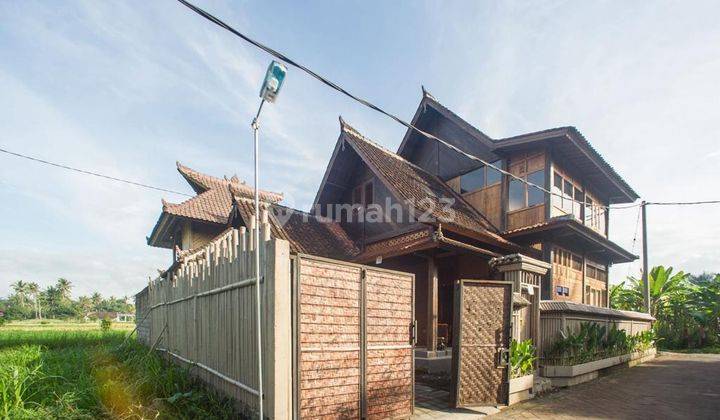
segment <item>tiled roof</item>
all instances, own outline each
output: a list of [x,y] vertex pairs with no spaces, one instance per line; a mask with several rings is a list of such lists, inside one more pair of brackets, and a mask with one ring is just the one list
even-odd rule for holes
[[633,201],[639,197],[637,193],[632,188],[615,170],[593,146],[577,128],[573,126],[563,126],[519,135],[500,139],[494,140],[495,145],[492,151],[497,151],[520,144],[556,138],[565,138],[576,144],[576,146],[587,151],[588,155],[597,165],[605,170],[609,177],[616,181],[627,193],[631,197]]
[[[263,202],[260,209],[271,209],[268,215],[272,236],[289,241],[291,251],[299,253],[345,260],[351,260],[359,253],[359,249],[337,222],[317,217],[311,214],[277,204]],[[254,215],[254,201],[243,196],[235,196],[236,209],[247,226]]]
[[[433,218],[447,227],[481,236],[495,245],[517,247],[496,233],[494,228],[480,213],[467,203],[464,199],[445,183],[437,177],[368,139],[352,127],[341,120],[341,127],[347,141],[398,197],[402,201],[408,201],[414,203],[419,213],[429,210]],[[446,210],[447,205],[446,199],[451,199],[449,207],[450,211]]]
[[[239,181],[236,175],[229,179],[215,177],[201,173],[184,166],[178,162],[177,164],[178,170],[199,194],[181,203],[169,203],[163,200],[163,212],[177,216],[186,217],[191,219],[226,225],[232,206],[232,195],[250,197],[254,196],[254,189]],[[282,194],[260,190],[260,200],[275,202],[282,200]]]
[[511,230],[505,231],[503,234],[511,238],[515,238],[520,242],[519,238],[539,232],[551,229],[557,229],[565,226],[572,229],[595,242],[601,244],[606,248],[611,250],[629,262],[639,258],[623,248],[589,226],[582,223],[572,215],[559,216],[554,217],[546,221]]
[[633,319],[651,321],[655,319],[650,314],[632,311],[625,311],[603,307],[599,307],[578,303],[566,301],[544,300],[540,302],[540,308],[541,312],[571,312],[598,315],[624,319]]

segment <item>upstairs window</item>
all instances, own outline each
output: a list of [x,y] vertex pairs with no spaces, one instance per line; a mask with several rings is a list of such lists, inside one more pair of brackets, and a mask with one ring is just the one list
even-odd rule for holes
[[582,211],[585,195],[581,188],[562,175],[554,171],[553,178],[553,188],[552,188],[554,195],[552,199],[553,206],[567,214],[573,214],[578,220],[582,220]]
[[[509,200],[509,211],[517,210],[528,207],[544,203],[544,199],[545,193],[541,190],[515,178],[510,178],[508,194]],[[544,187],[545,183],[545,170],[541,170],[532,172],[521,178],[540,187]]]
[[[501,181],[501,173],[495,169],[487,166],[483,166],[473,170],[465,174],[460,177],[460,190],[461,194],[469,193],[498,183]],[[493,166],[501,168],[503,162],[499,160],[491,163]]]

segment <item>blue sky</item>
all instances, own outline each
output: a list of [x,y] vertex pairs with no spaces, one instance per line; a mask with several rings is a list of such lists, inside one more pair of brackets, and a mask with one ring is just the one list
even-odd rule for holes
[[[201,5],[238,28],[408,120],[416,110],[422,84],[442,102],[493,138],[567,125],[575,125],[642,196],[649,200],[718,199],[720,172],[720,49],[720,2],[704,2],[310,2],[301,3],[197,1]],[[172,1],[85,1],[48,1],[0,2],[0,145],[8,149],[91,170],[191,193],[175,169],[175,160],[213,175],[236,174],[242,179],[252,180],[251,119],[258,103],[258,86],[270,58]],[[75,295],[98,290],[107,295],[131,295],[170,261],[169,251],[146,247],[145,241],[159,213],[161,197],[178,202],[181,197],[83,176],[0,154],[0,295],[8,294],[10,282],[21,279],[47,285],[62,275],[76,284]],[[291,68],[281,98],[264,112],[262,124],[262,188],[284,192],[289,205],[307,209],[314,195],[338,135],[338,114],[372,138],[394,150],[405,131],[396,124],[344,98]],[[651,264],[666,264],[691,272],[720,271],[719,207],[649,208]],[[611,214],[611,239],[631,250],[637,210],[619,210]],[[614,282],[637,270],[637,264],[615,266],[610,274]]]

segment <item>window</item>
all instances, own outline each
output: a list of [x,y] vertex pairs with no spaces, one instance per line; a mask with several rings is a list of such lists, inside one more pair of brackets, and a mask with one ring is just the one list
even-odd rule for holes
[[511,211],[519,209],[525,207],[525,188],[526,184],[519,180],[515,179],[511,179],[509,185],[509,189],[508,193],[509,199],[509,210]]
[[600,232],[604,234],[605,232],[606,217],[605,213],[606,211],[604,207],[595,201],[590,197],[586,193],[585,198],[585,224]]
[[364,188],[364,192],[363,201],[364,206],[367,206],[374,203],[373,182],[371,181],[367,183],[366,183]]
[[562,286],[558,286],[557,285],[556,290],[557,295],[562,296],[563,294],[564,288]]
[[[502,177],[501,173],[492,167],[484,166],[473,170],[465,174],[460,177],[460,190],[461,194],[469,193],[500,182]],[[490,165],[501,168],[502,166],[502,160],[497,161],[493,162]]]
[[[544,195],[545,193],[541,190],[532,186],[528,186],[528,201],[527,205],[530,206],[543,203],[544,201]],[[545,186],[545,170],[540,170],[527,175],[527,180],[532,183],[539,186]]]
[[485,185],[485,167],[481,167],[481,168],[471,171],[461,176],[460,181],[460,191],[462,194],[474,191],[484,187]]
[[[544,202],[545,193],[541,190],[517,179],[512,178],[509,183],[509,189],[508,193],[509,199],[509,211],[517,210],[523,208],[540,204]],[[527,181],[542,187],[545,185],[545,170],[540,170],[531,173],[524,177]]]
[[[485,185],[493,185],[499,183],[501,180],[502,174],[497,170],[493,168],[488,167],[486,176],[487,184]],[[502,168],[502,160],[497,160],[499,161],[492,162],[491,165],[499,168]]]

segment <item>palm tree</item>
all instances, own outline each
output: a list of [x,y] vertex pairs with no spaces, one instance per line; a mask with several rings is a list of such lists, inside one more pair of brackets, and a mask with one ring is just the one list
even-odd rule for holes
[[86,316],[91,310],[93,306],[92,300],[89,297],[85,296],[80,296],[77,301],[77,306],[80,310],[82,316]]
[[28,284],[21,280],[19,280],[11,285],[18,299],[20,306],[23,307],[25,306],[25,301],[27,296],[28,290]]
[[35,317],[37,318],[41,318],[40,309],[40,305],[39,301],[38,296],[40,290],[38,284],[34,282],[30,282],[27,287],[28,293],[32,295],[35,308]]
[[90,298],[92,303],[93,309],[96,311],[100,310],[100,307],[102,303],[103,299],[100,293],[98,292],[94,292]]
[[70,293],[72,286],[71,282],[63,278],[59,278],[56,283],[56,288],[61,297],[62,300],[70,300]]

